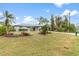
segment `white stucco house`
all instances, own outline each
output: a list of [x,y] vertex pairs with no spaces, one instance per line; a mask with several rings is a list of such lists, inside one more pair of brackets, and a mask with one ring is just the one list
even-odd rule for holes
[[13,26],[15,30],[15,31],[19,31],[19,29],[24,29],[26,31],[31,31],[32,29],[36,31],[39,31],[40,29],[43,25],[31,25],[25,24],[27,25],[23,24],[18,24],[20,25],[13,25]]

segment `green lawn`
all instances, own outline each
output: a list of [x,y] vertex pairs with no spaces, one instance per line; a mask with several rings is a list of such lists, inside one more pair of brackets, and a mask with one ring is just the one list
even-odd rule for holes
[[38,55],[43,56],[50,56],[48,55],[53,56],[59,55],[57,56],[64,55],[79,55],[79,38],[78,40],[79,37],[73,36],[75,35],[71,35],[60,33],[53,33],[52,31],[52,34],[42,35],[38,35],[40,34],[34,32],[32,33],[33,35],[32,36],[20,37],[9,38],[3,37],[1,35],[0,40],[0,55],[5,55],[20,56],[30,56],[34,55],[35,56],[40,56]]

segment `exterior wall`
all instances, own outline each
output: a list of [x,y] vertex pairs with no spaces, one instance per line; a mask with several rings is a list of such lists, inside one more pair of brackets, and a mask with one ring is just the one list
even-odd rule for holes
[[[16,31],[17,33],[19,31],[20,27],[19,26],[15,26],[14,28]],[[27,29],[27,31],[31,31],[31,27],[22,27],[22,29]],[[35,27],[35,31],[39,31],[41,27]]]
[[18,32],[19,31],[19,27],[14,27],[15,31]]

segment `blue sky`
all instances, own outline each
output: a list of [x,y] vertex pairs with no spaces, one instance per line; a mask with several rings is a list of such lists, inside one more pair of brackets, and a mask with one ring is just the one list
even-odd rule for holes
[[16,22],[17,24],[22,23],[29,23],[27,24],[32,23],[37,23],[36,17],[37,18],[39,18],[41,16],[46,17],[49,21],[51,14],[56,15],[61,15],[68,14],[70,11],[71,15],[71,22],[75,24],[79,23],[79,7],[78,9],[79,5],[79,4],[75,3],[70,4],[72,3],[65,3],[67,4],[63,3],[59,3],[61,4],[55,3],[3,3],[1,4],[0,2],[0,16],[2,16],[2,11],[4,10],[8,10],[8,11],[16,16]]

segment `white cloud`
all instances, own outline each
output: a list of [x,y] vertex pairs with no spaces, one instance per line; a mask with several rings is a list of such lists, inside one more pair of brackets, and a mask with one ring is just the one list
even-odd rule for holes
[[24,16],[24,21],[21,23],[32,24],[37,24],[38,22],[39,21],[35,20],[36,19],[31,16]]
[[35,19],[31,16],[24,16],[24,21],[26,22],[30,21],[34,21]]
[[44,12],[49,13],[50,11],[50,9],[45,10],[47,9],[43,9]]
[[0,16],[4,15],[2,14],[4,13],[0,12]]
[[66,9],[61,15],[61,16],[64,15],[68,15],[69,12],[70,14],[70,16],[78,15],[79,13],[77,10],[71,10],[73,11],[69,10]]
[[51,11],[49,9],[45,11],[48,13]]
[[34,24],[38,25],[38,21],[36,20],[31,16],[24,16],[24,21],[21,23],[27,24],[29,24],[36,25]]
[[61,7],[66,3],[54,3],[54,5],[59,6],[57,7]]
[[61,3],[57,2],[59,3],[54,3],[55,6],[60,7],[64,7],[62,6],[66,5],[70,3]]
[[19,18],[19,17],[15,17],[17,21]]
[[23,16],[26,17],[28,16]]
[[61,15],[62,17],[62,15],[66,15],[72,11],[69,10],[65,10]]
[[3,14],[4,13],[0,12],[0,21],[4,21],[6,19],[3,18]]
[[71,16],[78,15],[79,13],[79,12],[75,10],[71,12]]

